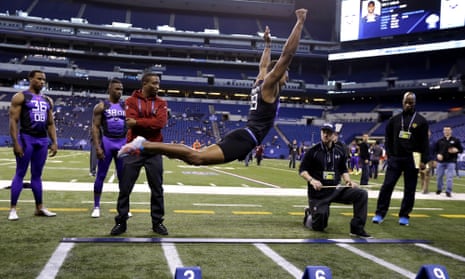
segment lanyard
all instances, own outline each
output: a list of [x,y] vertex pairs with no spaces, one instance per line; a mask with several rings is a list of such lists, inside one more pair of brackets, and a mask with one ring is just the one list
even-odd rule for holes
[[[411,119],[411,120],[407,129],[407,131],[410,131],[410,129],[415,118],[416,114],[416,112],[415,112]],[[404,131],[404,122],[403,113],[401,116],[401,131]]]
[[334,171],[335,169],[335,161],[334,146],[330,149],[329,149],[322,143],[321,143],[324,152],[323,163],[324,164],[323,168],[326,170],[330,170]]

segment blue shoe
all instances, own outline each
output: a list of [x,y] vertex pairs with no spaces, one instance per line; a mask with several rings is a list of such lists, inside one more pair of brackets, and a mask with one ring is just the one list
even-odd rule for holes
[[409,224],[409,218],[405,217],[400,217],[399,220],[399,224],[403,226],[408,226]]
[[372,222],[376,224],[381,224],[384,220],[384,218],[380,215],[376,215],[372,218]]

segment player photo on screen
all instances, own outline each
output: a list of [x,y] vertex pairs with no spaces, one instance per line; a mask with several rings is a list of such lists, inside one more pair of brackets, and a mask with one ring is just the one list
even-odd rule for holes
[[[434,31],[450,28],[465,27],[465,1],[461,0],[399,0],[395,1],[379,0],[342,0],[341,5],[340,38],[341,42],[392,36]],[[354,18],[359,18],[355,22]]]
[[368,38],[375,37],[380,33],[380,29],[381,6],[379,1],[369,0],[365,0],[367,1],[362,1],[361,6],[361,15],[362,15],[360,24],[359,29],[359,38]]

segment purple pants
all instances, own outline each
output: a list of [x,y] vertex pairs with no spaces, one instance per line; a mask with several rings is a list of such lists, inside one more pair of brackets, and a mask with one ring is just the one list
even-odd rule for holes
[[16,156],[16,160],[17,166],[15,175],[13,178],[11,186],[11,206],[16,206],[21,192],[23,188],[23,181],[30,162],[31,168],[31,188],[35,199],[36,205],[42,204],[42,178],[41,180],[42,173],[47,157],[48,146],[49,142],[47,137],[38,138],[25,134],[19,134],[19,144],[22,146],[24,153],[23,157]]

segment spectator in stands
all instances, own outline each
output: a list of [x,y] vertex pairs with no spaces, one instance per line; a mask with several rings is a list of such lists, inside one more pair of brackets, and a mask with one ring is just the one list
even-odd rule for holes
[[98,161],[98,165],[96,177],[94,184],[94,205],[91,217],[96,218],[100,217],[100,202],[104,181],[107,175],[111,162],[114,161],[117,177],[120,182],[122,178],[123,163],[121,158],[117,158],[117,152],[126,142],[126,132],[127,132],[125,120],[125,105],[121,98],[123,91],[123,85],[121,81],[117,79],[113,79],[109,82],[108,89],[108,99],[100,102],[95,105],[93,112],[92,137],[92,141]]
[[262,145],[258,145],[255,150],[255,155],[257,163],[257,166],[260,166],[264,156],[264,148],[265,150],[263,143]]
[[260,63],[259,73],[256,80],[255,85],[251,92],[251,99],[248,120],[245,128],[240,128],[230,132],[219,142],[201,150],[200,153],[187,146],[182,145],[148,142],[143,138],[137,138],[132,142],[124,146],[120,151],[121,155],[134,152],[140,149],[149,153],[151,152],[165,155],[172,158],[177,158],[194,165],[206,165],[226,163],[239,159],[244,160],[247,154],[258,145],[260,145],[265,137],[273,126],[279,105],[279,96],[281,89],[285,84],[288,79],[288,68],[297,49],[307,12],[307,9],[300,9],[295,12],[297,20],[288,39],[285,43],[281,54],[278,60],[267,63],[270,59],[270,33],[268,27],[264,35],[266,43]]
[[[392,117],[388,122],[385,133],[385,147],[388,158],[388,164],[384,181],[381,187],[378,198],[376,212],[372,220],[374,224],[379,224],[383,222],[389,208],[393,190],[398,180],[403,172],[404,180],[404,194],[399,213],[399,224],[405,226],[409,225],[409,215],[412,210],[414,205],[416,188],[418,177],[418,169],[423,170],[429,159],[428,130],[428,123],[424,117],[415,110],[416,100],[416,95],[412,92],[406,92],[403,96],[402,104],[403,108],[402,112]],[[419,167],[415,166],[414,156],[414,152],[420,153],[420,160]]]
[[360,160],[362,169],[360,183],[360,185],[368,185],[370,168],[370,151],[369,153],[370,146],[368,142],[369,137],[367,133],[362,134],[362,141],[359,145],[359,151],[360,149],[359,156]]
[[49,155],[51,157],[55,156],[57,152],[57,141],[56,128],[53,115],[53,100],[49,97],[41,93],[46,81],[46,74],[38,70],[33,70],[28,74],[29,82],[29,86],[28,90],[18,92],[12,98],[9,113],[9,128],[13,146],[13,151],[16,158],[16,171],[11,184],[11,191],[10,210],[8,219],[12,221],[19,219],[16,209],[18,200],[23,187],[23,181],[30,163],[31,165],[31,178],[30,185],[35,201],[36,209],[34,214],[37,216],[55,217],[56,213],[50,211],[43,206],[42,172],[46,162],[49,145],[48,136],[51,141]]
[[300,155],[299,152],[299,147],[296,139],[294,139],[291,144],[290,142],[288,146],[289,148],[289,168],[295,168],[296,164],[297,157]]
[[456,167],[458,154],[463,152],[463,148],[460,140],[452,135],[452,129],[449,125],[442,128],[444,137],[443,137],[436,142],[434,149],[434,153],[436,154],[437,164],[437,189],[436,194],[440,195],[444,187],[444,173],[446,176],[446,197],[452,197],[453,179]]
[[[151,214],[152,228],[154,232],[163,235],[168,235],[168,229],[163,225],[165,211],[164,206],[163,179],[163,167],[162,156],[159,154],[142,153],[142,154],[127,156],[123,158],[123,176],[119,183],[119,192],[117,204],[117,208],[118,214],[115,218],[115,225],[111,231],[110,235],[119,235],[125,232],[127,228],[127,222],[129,210],[130,195],[142,167],[144,167],[147,179],[151,192]],[[131,95],[126,101],[126,124],[128,128],[127,137],[127,141],[130,142],[138,137],[146,137],[148,142],[163,142],[163,137],[161,130],[166,126],[168,115],[167,102],[158,96],[158,92],[160,84],[160,76],[154,73],[145,73],[142,78],[142,89],[136,90]]]
[[[316,231],[322,231],[328,226],[329,211],[329,207],[332,202],[348,204],[353,204],[353,209],[354,215],[350,223],[350,235],[362,238],[372,238],[364,229],[367,217],[368,197],[367,191],[359,188],[351,181],[346,163],[347,159],[347,154],[341,144],[335,144],[334,138],[335,129],[333,124],[327,123],[321,127],[321,141],[309,149],[305,154],[299,169],[299,174],[308,183],[308,201],[309,207],[305,210],[304,225]],[[340,185],[341,177],[344,182],[345,186]]]

